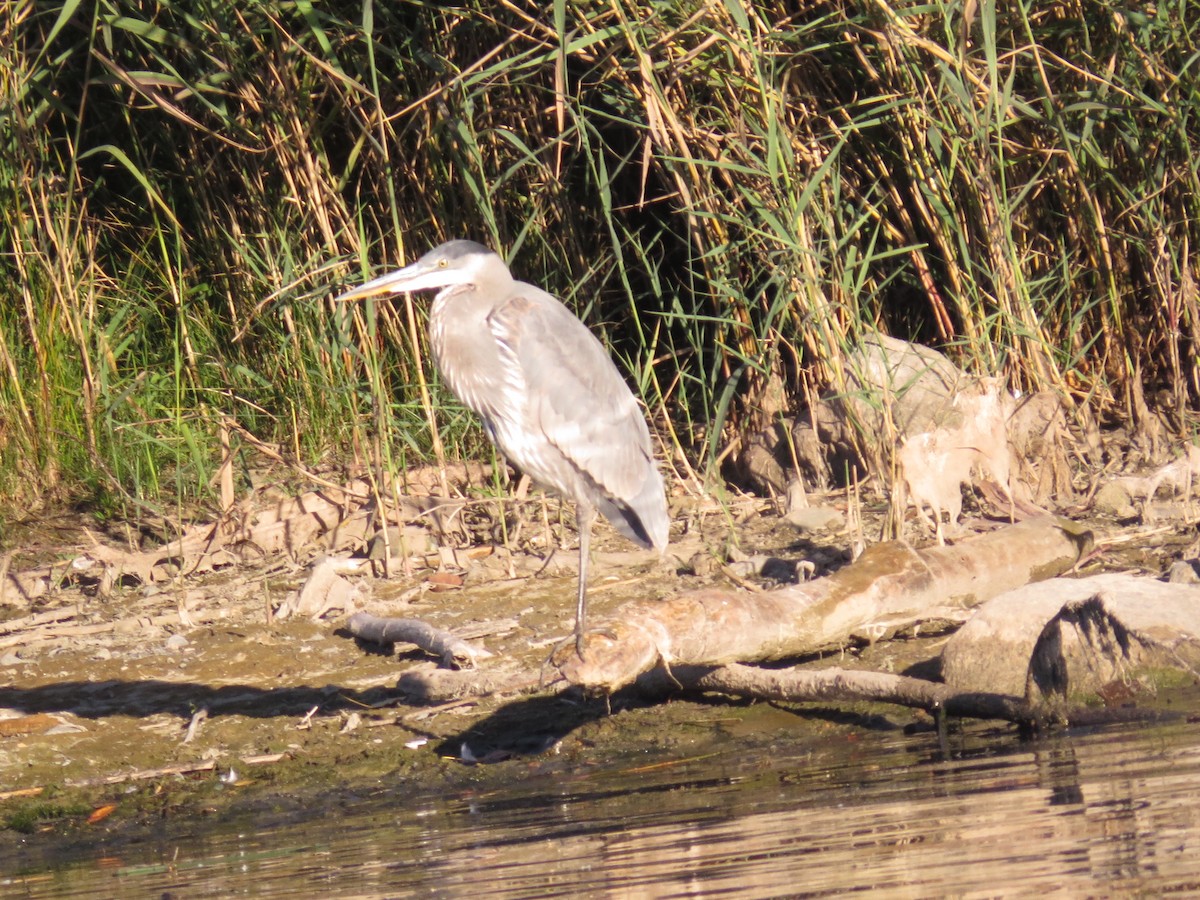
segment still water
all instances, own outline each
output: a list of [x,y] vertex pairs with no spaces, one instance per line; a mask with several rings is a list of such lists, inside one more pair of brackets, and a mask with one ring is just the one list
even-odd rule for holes
[[867,735],[802,749],[757,751],[752,759],[732,745],[702,758],[658,759],[640,766],[593,767],[567,775],[530,776],[521,761],[512,761],[512,789],[473,794],[457,788],[440,796],[405,794],[398,786],[312,812],[311,818],[215,823],[73,858],[40,859],[34,835],[20,851],[5,836],[0,896],[27,897],[544,897],[715,897],[830,896],[856,892],[885,897],[978,896],[1153,896],[1200,893],[1200,725],[1177,725],[1062,734],[1027,742],[999,731],[969,733],[944,750],[932,736]]

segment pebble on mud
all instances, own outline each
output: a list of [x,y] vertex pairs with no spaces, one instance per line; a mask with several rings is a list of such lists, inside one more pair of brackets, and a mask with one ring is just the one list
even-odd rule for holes
[[801,531],[839,530],[845,527],[845,518],[838,510],[826,507],[806,507],[797,509],[792,509],[787,512],[785,519],[789,524]]
[[166,650],[176,651],[184,649],[189,646],[189,641],[181,634],[173,634],[166,640],[165,644]]

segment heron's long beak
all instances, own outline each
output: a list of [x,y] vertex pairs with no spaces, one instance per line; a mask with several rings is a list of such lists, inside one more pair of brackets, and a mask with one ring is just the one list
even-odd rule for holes
[[431,289],[439,289],[469,283],[473,276],[470,270],[460,267],[450,267],[422,259],[410,265],[367,282],[336,297],[334,301],[351,301],[384,294],[394,294]]
[[334,298],[336,302],[359,300],[384,294],[395,294],[439,285],[426,285],[421,283],[423,273],[418,267],[418,262],[414,264],[378,277],[345,292]]

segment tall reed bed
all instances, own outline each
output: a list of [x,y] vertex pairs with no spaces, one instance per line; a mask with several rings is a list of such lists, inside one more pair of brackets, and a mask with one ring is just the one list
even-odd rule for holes
[[521,276],[563,296],[606,340],[646,400],[660,434],[675,456],[701,468],[818,390],[837,389],[853,342],[876,329],[944,347],[969,369],[1005,373],[1016,387],[1057,389],[1085,415],[1146,419],[1154,406],[1182,412],[1200,394],[1196,248],[1200,235],[1200,6],[1188,0],[1136,10],[1111,2],[899,4],[742,2],[342,3],[89,4],[13,2],[0,19],[0,495],[26,501],[57,492],[126,508],[208,498],[224,420],[231,419],[310,464],[356,453],[399,470],[419,459],[484,453],[479,433],[438,383],[425,351],[421,299],[334,310],[332,290],[457,235],[495,245]]

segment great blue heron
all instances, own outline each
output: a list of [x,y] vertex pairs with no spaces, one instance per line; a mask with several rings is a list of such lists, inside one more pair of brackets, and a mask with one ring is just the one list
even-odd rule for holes
[[453,240],[432,249],[413,264],[370,281],[339,296],[337,300],[354,300],[376,295],[439,289],[429,314],[429,337],[435,360],[445,382],[461,401],[481,417],[486,433],[503,455],[538,483],[575,501],[580,546],[575,641],[580,656],[586,619],[586,591],[591,527],[598,509],[625,537],[645,548],[665,549],[669,523],[662,478],[654,462],[648,426],[629,388],[594,334],[556,298],[533,285],[516,280],[498,254],[473,241]]

